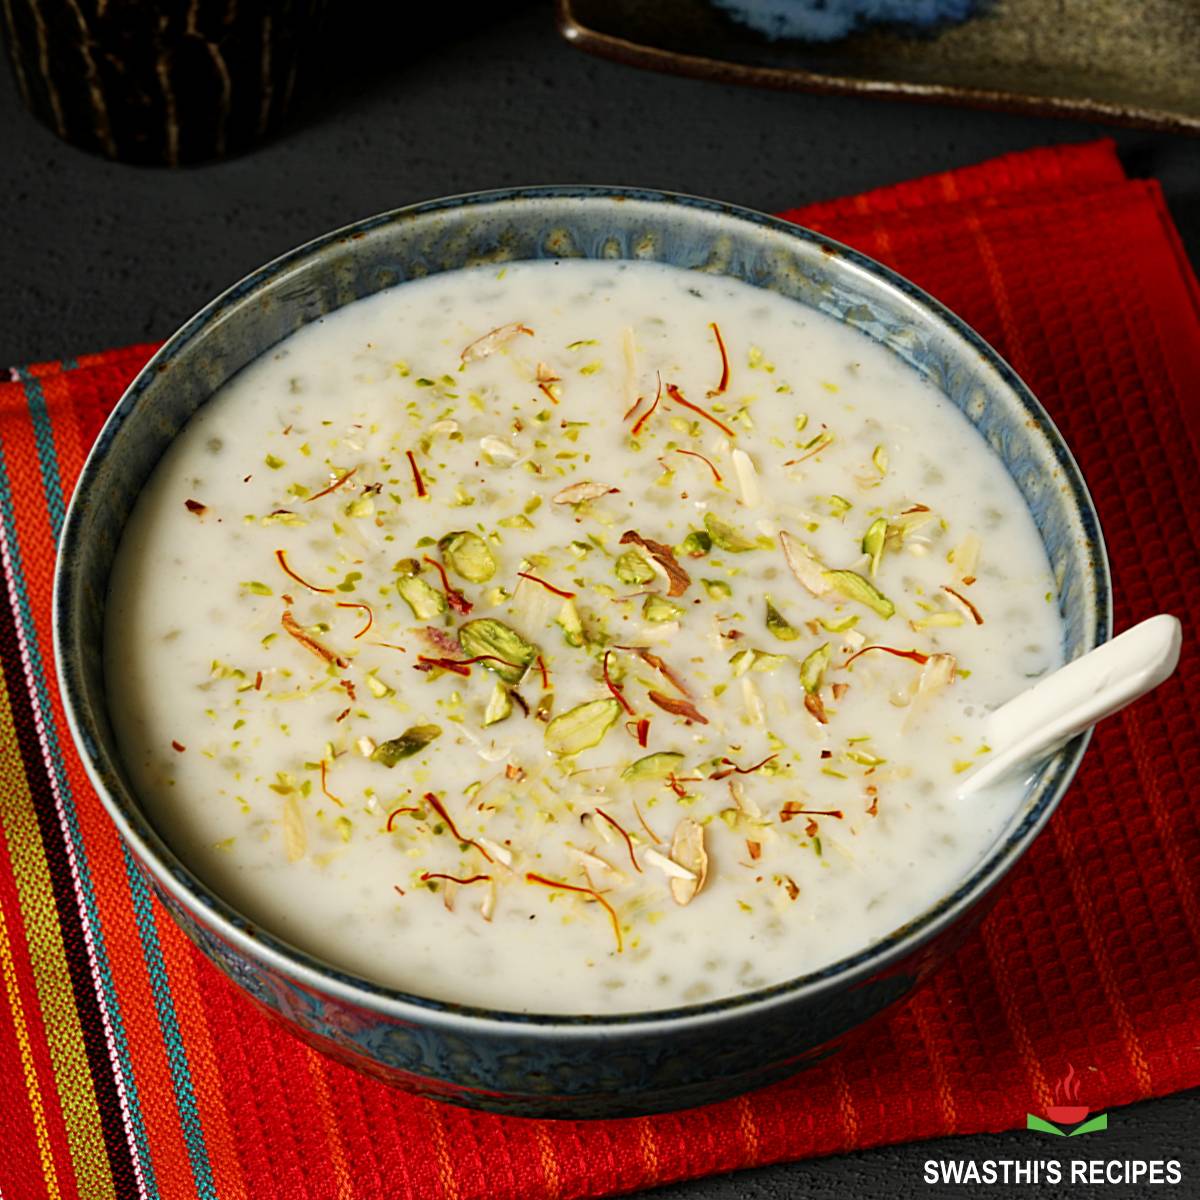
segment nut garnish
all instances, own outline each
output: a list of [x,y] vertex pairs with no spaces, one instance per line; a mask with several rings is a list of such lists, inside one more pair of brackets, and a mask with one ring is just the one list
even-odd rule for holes
[[672,839],[670,859],[692,874],[692,879],[672,878],[670,884],[671,895],[679,906],[687,905],[703,888],[707,878],[708,858],[704,843],[704,828],[692,818],[684,818],[676,828]]

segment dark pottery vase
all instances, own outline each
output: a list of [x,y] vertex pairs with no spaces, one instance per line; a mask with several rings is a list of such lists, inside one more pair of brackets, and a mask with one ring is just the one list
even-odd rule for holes
[[239,154],[278,131],[288,110],[304,63],[318,39],[327,0],[10,0],[0,7],[0,20],[19,93],[30,112],[68,143],[125,163],[180,165]]

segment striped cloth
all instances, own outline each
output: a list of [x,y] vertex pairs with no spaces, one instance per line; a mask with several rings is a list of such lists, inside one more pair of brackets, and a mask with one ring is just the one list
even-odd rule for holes
[[[51,666],[51,572],[68,494],[104,415],[152,348],[147,346],[15,370],[0,388],[0,545],[8,619],[0,623],[0,1185],[5,1200],[39,1197],[476,1198],[568,1197],[617,1193],[699,1174],[940,1134],[1019,1127],[1054,1101],[1054,1084],[1071,1066],[1082,1078],[1082,1101],[1094,1111],[1200,1084],[1200,822],[1190,798],[1200,787],[1200,662],[1189,648],[1176,679],[1102,728],[1073,790],[981,929],[926,990],[848,1050],[789,1083],[708,1109],[652,1118],[587,1124],[520,1121],[461,1111],[395,1092],[322,1057],[261,1016],[187,942],[143,885],[89,786],[69,740]],[[1119,627],[1164,609],[1188,619],[1200,586],[1200,556],[1192,523],[1200,466],[1196,398],[1200,393],[1200,293],[1154,183],[1126,180],[1109,143],[1034,152],[787,214],[895,265],[959,312],[1007,355],[1062,426],[1094,490],[1114,564]]]

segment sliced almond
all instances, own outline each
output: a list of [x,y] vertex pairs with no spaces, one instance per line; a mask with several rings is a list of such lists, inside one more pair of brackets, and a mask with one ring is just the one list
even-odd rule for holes
[[490,922],[494,913],[496,901],[496,887],[494,881],[489,881],[480,908],[480,914],[484,920]]
[[948,594],[953,604],[976,625],[982,625],[984,620],[977,607],[969,600],[953,588],[943,585],[941,590]]
[[594,871],[600,876],[614,883],[620,883],[625,882],[627,878],[625,874],[593,851],[586,851],[578,847],[568,844],[566,848],[569,854],[584,867],[586,871]]
[[492,461],[501,460],[509,462],[515,462],[520,452],[509,443],[500,438],[493,435],[488,435],[481,438],[479,444],[481,451]]
[[688,870],[653,848],[647,848],[643,853],[643,860],[663,871],[667,876],[674,880],[694,881],[696,877],[692,871]]
[[552,497],[552,503],[572,505],[577,504],[613,493],[619,490],[608,485],[589,481],[581,481],[563,488]]
[[953,655],[942,653],[931,655],[923,667],[916,691],[917,697],[929,697],[955,681],[957,661]]
[[622,534],[619,545],[633,543],[647,552],[656,568],[669,582],[668,596],[675,597],[683,594],[691,584],[691,576],[678,562],[671,547],[659,542],[642,537],[637,531],[629,530]]
[[693,880],[672,879],[670,885],[672,896],[676,903],[684,907],[700,892],[706,882],[708,867],[708,856],[704,847],[704,828],[691,818],[684,818],[676,828],[673,836],[670,856],[673,861],[693,874]]
[[807,693],[804,699],[805,708],[819,724],[825,725],[829,722],[822,699],[818,693]]
[[765,723],[765,712],[761,696],[753,681],[747,676],[743,676],[740,680],[741,689],[743,694],[743,703],[747,718],[753,725],[760,726]]
[[511,868],[513,860],[512,852],[506,847],[486,837],[480,836],[475,839],[497,863],[507,868]]
[[953,566],[959,579],[966,577],[974,577],[977,573],[977,568],[982,544],[979,536],[972,532],[967,534],[959,545],[954,548],[948,557]]
[[728,781],[730,793],[738,812],[751,820],[758,821],[762,819],[762,811],[754,801],[746,796],[744,787],[741,781],[731,777]]
[[469,344],[461,351],[460,358],[463,363],[479,360],[488,357],[508,341],[520,334],[532,335],[533,331],[519,322],[515,322],[493,329]]
[[822,596],[832,590],[832,584],[825,578],[826,568],[809,548],[786,531],[782,529],[778,535],[787,565],[797,580],[814,596]]
[[741,501],[746,507],[757,507],[761,502],[761,491],[758,480],[758,473],[750,456],[742,449],[733,449],[731,456],[740,491]]
[[304,857],[307,849],[307,836],[303,813],[295,793],[286,796],[283,807],[283,825],[285,854],[289,862],[295,862]]

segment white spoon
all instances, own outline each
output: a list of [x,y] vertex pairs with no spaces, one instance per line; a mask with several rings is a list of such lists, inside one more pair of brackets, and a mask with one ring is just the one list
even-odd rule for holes
[[1056,671],[991,713],[985,720],[984,740],[994,749],[984,764],[963,779],[957,790],[959,798],[967,797],[1054,752],[1077,734],[1118,711],[1159,685],[1171,675],[1178,662],[1181,645],[1181,624],[1173,615],[1161,614],[1144,621]]

